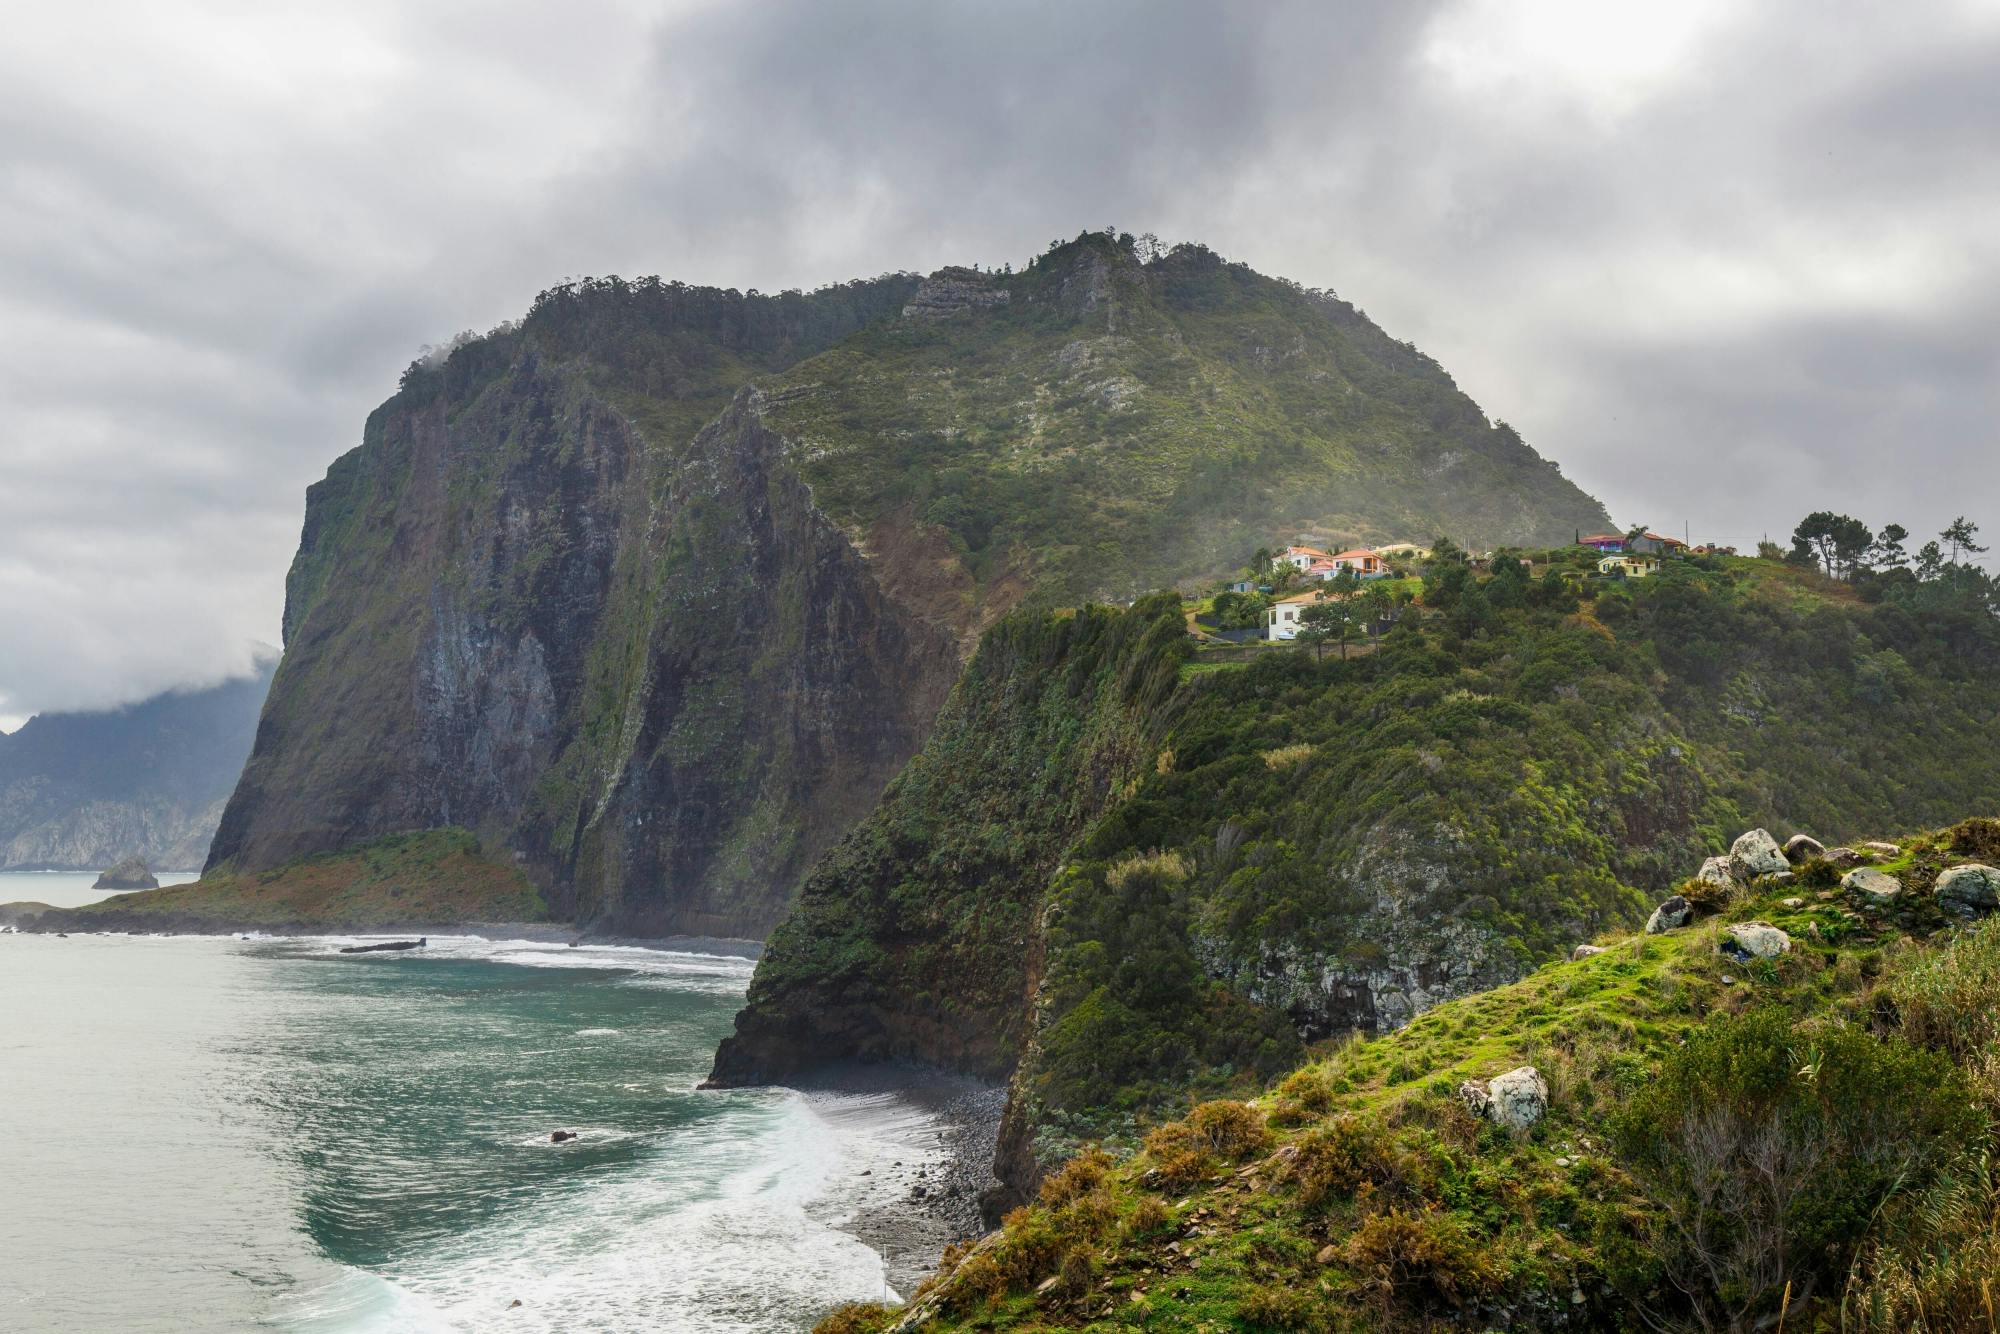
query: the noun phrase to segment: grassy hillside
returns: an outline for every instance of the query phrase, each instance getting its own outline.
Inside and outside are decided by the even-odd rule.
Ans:
[[[1240,1094],[1298,1064],[1318,1041],[1404,1026],[1439,1003],[1510,982],[1601,931],[1637,924],[1650,904],[1746,826],[1848,839],[1872,827],[1871,806],[1913,826],[1948,819],[2000,790],[2000,639],[1989,624],[1862,601],[1846,588],[1777,562],[1698,557],[1629,584],[1578,581],[1583,556],[1537,552],[1537,575],[1505,558],[1486,574],[1446,565],[1426,580],[1425,602],[1352,662],[1282,650],[1240,667],[1192,659],[1174,599],[1092,614],[1093,644],[1122,643],[1116,655],[1036,656],[1023,671],[969,675],[952,707],[978,730],[941,730],[868,824],[831,857],[766,955],[718,1074],[748,1079],[848,1056],[903,1056],[991,1074],[1014,1063],[1001,1173],[1019,1191],[1094,1138],[1125,1136],[1190,1095]],[[1071,823],[1024,823],[1017,812],[1072,769],[1038,720],[1070,700],[1103,699],[1115,683],[1171,673],[1179,684],[1132,699],[1118,723],[1127,745],[1099,808]],[[1025,615],[994,633],[1061,649],[1049,621]],[[831,999],[866,996],[865,1033]],[[973,858],[1028,838],[1034,856]],[[948,1042],[935,1016],[954,1013]]]
[[[1487,1328],[1769,1328],[1943,1331],[1991,1327],[2000,1265],[2000,1183],[1992,1169],[2000,1088],[2000,919],[1964,925],[1932,893],[1943,868],[2000,857],[2000,821],[1975,820],[1907,841],[1880,866],[1901,888],[1888,904],[1844,886],[1836,866],[1808,858],[1786,885],[1767,880],[1707,898],[1695,923],[1659,935],[1607,934],[1593,956],[1548,965],[1513,985],[1446,1003],[1391,1035],[1334,1044],[1248,1101],[1210,1100],[1144,1134],[1080,1153],[994,1236],[952,1253],[906,1312],[850,1307],[819,1327],[850,1334],[908,1324],[928,1329],[1126,1328],[1212,1330]],[[1544,1081],[1545,1110],[1518,1127],[1479,1113],[1464,1088],[1526,1064]],[[1768,960],[1731,957],[1729,927],[1753,921],[1782,929],[1790,947]]]

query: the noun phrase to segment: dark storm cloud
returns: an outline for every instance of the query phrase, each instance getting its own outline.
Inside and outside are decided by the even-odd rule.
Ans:
[[[1337,290],[1440,359],[1472,393],[1629,521],[1694,525],[1698,535],[1747,542],[1823,505],[1927,532],[2000,492],[1994,329],[2000,319],[1999,17],[1987,4],[1600,5],[1577,0],[1436,0],[1432,3],[651,3],[409,5],[360,0],[316,9],[182,4],[23,17],[0,49],[0,625],[0,716],[118,700],[247,666],[250,640],[273,639],[304,489],[344,447],[419,344],[520,314],[539,287],[583,273],[648,273],[767,290],[950,262],[1019,263],[1052,239],[1108,223],[1208,243],[1261,269]]]

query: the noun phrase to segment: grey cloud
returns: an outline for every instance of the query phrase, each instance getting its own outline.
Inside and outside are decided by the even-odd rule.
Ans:
[[[1261,269],[1337,290],[1437,357],[1481,401],[1629,520],[1691,523],[1740,543],[1824,505],[1927,532],[2000,490],[1993,439],[2000,318],[1999,153],[2000,24],[1975,4],[1703,6],[1631,13],[1695,17],[1656,48],[1555,6],[1443,0],[1420,3],[967,3],[659,0],[485,7],[478,20],[376,0],[254,17],[186,0],[164,45],[161,9],[130,1],[129,25],[48,12],[23,17],[0,52],[0,625],[0,715],[113,702],[248,666],[250,640],[273,640],[305,487],[347,446],[419,344],[518,315],[539,288],[583,273],[648,273],[767,290],[950,262],[1019,263],[1052,239],[1106,223],[1204,241]]]

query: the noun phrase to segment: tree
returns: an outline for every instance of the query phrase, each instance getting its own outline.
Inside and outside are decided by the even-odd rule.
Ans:
[[[1320,601],[1308,605],[1300,613],[1299,619],[1303,627],[1296,637],[1299,641],[1311,644],[1314,649],[1316,662],[1321,660],[1324,643],[1332,636],[1339,613],[1335,605],[1327,601]]]
[[[1387,590],[1377,583],[1370,585],[1361,597],[1362,612],[1372,642],[1377,638],[1376,627],[1388,620],[1394,604]]]
[[[1965,516],[1958,516],[1939,536],[1950,548],[1949,563],[1957,564],[1961,552],[1968,556],[1982,554],[1989,550],[1986,546],[1977,544],[1976,539],[1979,529],[1977,524],[1971,523]]]
[[[1817,511],[1803,519],[1792,534],[1794,557],[1805,555],[1809,564],[1815,558],[1830,577],[1851,577],[1860,567],[1874,540],[1874,533],[1857,519],[1827,511]]]
[[[1909,535],[1907,530],[1900,525],[1892,523],[1885,526],[1870,549],[1868,557],[1868,564],[1881,569],[1894,569],[1903,567],[1908,564],[1908,556],[1902,544]]]

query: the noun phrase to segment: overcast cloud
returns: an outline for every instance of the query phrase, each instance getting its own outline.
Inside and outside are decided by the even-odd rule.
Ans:
[[[1929,534],[1962,511],[2000,527],[2000,3],[1682,0],[1653,7],[1564,0],[1250,4],[806,0],[748,5],[577,0],[561,5],[343,0],[342,4],[87,2],[14,11],[0,53],[0,726],[40,709],[105,705],[246,668],[255,641],[274,642],[304,496],[421,344],[520,315],[539,289],[568,276],[613,272],[772,290],[955,262],[1020,263],[1054,239],[1106,224],[1204,242],[1263,271],[1334,289],[1442,361],[1466,389],[1628,521],[1744,544],[1826,506]]]

